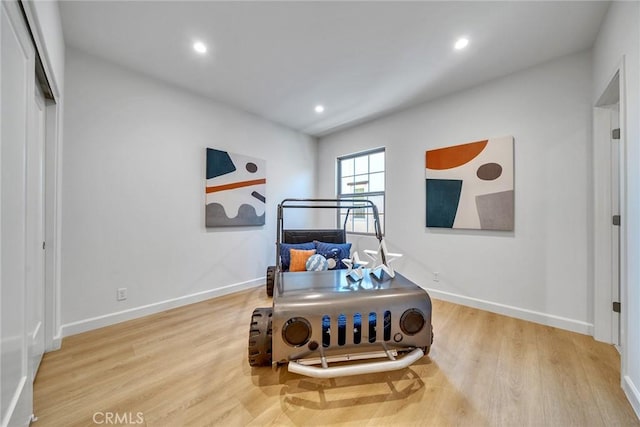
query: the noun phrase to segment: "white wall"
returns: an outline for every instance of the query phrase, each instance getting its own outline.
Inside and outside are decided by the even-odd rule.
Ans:
[[[591,127],[590,89],[591,85],[591,55],[587,52],[562,58],[414,108],[321,139],[318,146],[319,196],[331,197],[335,194],[335,158],[339,156],[385,145],[387,162],[386,238],[390,250],[405,253],[397,265],[398,270],[423,287],[431,289],[431,296],[589,334],[592,327],[592,294],[588,263],[588,223]],[[515,232],[505,232],[429,229],[425,227],[425,191],[424,150],[512,134],[515,140]],[[360,239],[359,244],[372,247],[372,242]],[[439,272],[440,281],[433,281],[433,272]]]
[[[626,290],[625,306],[622,307],[623,332],[626,336],[626,343],[623,338],[622,359],[622,385],[637,414],[640,416],[640,265],[640,181],[640,126],[639,122],[640,112],[640,4],[636,2],[613,2],[603,23],[593,52],[593,68],[592,103],[594,104],[603,92],[616,69],[624,58],[624,70],[625,80],[622,88],[626,114],[625,120],[626,133],[623,137],[626,145],[626,192],[623,196],[626,211],[622,211],[623,225],[627,232],[623,241],[626,251],[626,257],[623,261],[624,269],[622,273],[623,283],[623,295]]]
[[[62,249],[62,312],[63,334],[67,335],[162,309],[260,284],[267,265],[273,263],[274,255],[276,203],[286,197],[310,197],[314,194],[316,141],[312,138],[135,73],[76,50],[67,51],[66,71]],[[205,147],[218,148],[265,159],[267,170],[267,214],[265,227],[206,229],[204,225]],[[128,300],[121,302],[115,300],[118,287],[128,287]]]

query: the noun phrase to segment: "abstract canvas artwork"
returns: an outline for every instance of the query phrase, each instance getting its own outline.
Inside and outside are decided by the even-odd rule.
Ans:
[[[265,224],[265,206],[266,180],[265,161],[251,157],[214,149],[207,148],[206,155],[206,227],[247,226],[257,226]]]
[[[426,227],[493,230],[514,230],[514,147],[512,135],[454,146],[426,151],[425,161],[426,191]]]

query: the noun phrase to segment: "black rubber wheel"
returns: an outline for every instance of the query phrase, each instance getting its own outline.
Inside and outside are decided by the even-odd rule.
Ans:
[[[261,366],[270,366],[272,359],[272,307],[267,308],[256,308],[253,312],[251,321],[248,345],[248,358],[250,366],[254,367]]]
[[[430,351],[431,347],[431,346],[433,343],[434,338],[433,325],[431,325],[431,345],[424,347],[422,347],[422,348],[424,355],[428,355]]]
[[[275,277],[275,273],[276,267],[274,266],[268,266],[266,276],[266,285],[267,295],[271,297],[273,296],[274,286]]]

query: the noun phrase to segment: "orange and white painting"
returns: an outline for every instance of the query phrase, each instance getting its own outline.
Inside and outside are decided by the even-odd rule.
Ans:
[[[514,230],[514,147],[512,135],[426,151],[425,160],[426,192],[426,227],[493,230]]]
[[[206,227],[246,226],[259,226],[265,224],[266,178],[265,161],[251,157],[214,149],[207,148],[206,159]]]

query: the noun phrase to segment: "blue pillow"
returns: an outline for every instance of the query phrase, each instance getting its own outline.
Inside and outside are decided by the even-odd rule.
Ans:
[[[316,248],[314,242],[308,242],[306,243],[293,244],[283,243],[280,244],[280,253],[281,263],[283,271],[288,271],[290,264],[291,260],[290,255],[290,249],[307,250],[311,250]]]
[[[323,256],[328,259],[331,258],[335,260],[337,269],[343,269],[348,268],[342,263],[342,259],[350,258],[351,243],[345,243],[341,244],[335,243],[328,243],[317,241],[315,241],[315,245],[316,253]]]

